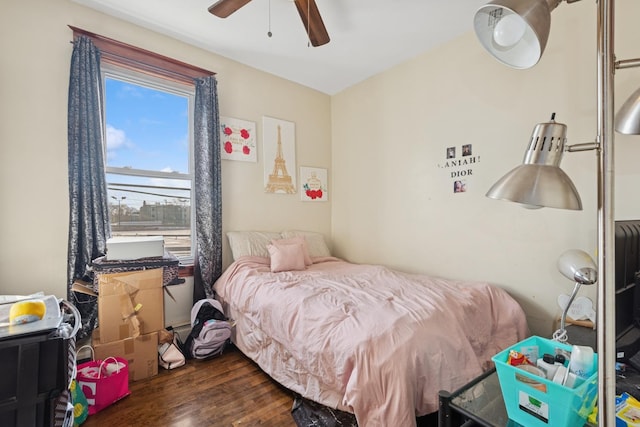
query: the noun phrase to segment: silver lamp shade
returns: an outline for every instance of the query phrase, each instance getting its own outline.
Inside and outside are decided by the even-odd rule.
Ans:
[[[592,258],[585,251],[574,249],[565,251],[558,259],[557,266],[559,271],[570,280],[575,282],[574,288],[566,306],[564,307],[561,319],[560,329],[554,333],[554,339],[565,342],[567,338],[566,323],[567,313],[579,290],[582,285],[594,285],[597,281],[597,268]]]
[[[582,203],[576,187],[566,173],[559,166],[563,154],[566,141],[566,125],[554,121],[552,116],[551,121],[538,124],[534,129],[523,163],[509,172],[493,185],[486,195],[490,198],[516,202],[532,208],[547,207],[575,210],[582,210]]]
[[[592,258],[585,251],[574,249],[565,251],[558,259],[557,266],[559,271],[567,278],[582,285],[591,285],[597,282],[597,268]]]
[[[640,135],[640,89],[638,89],[630,96],[620,109],[616,115],[614,127],[617,132],[630,135]]]
[[[514,68],[523,69],[532,67],[538,62],[546,46],[550,30],[551,12],[559,4],[560,0],[494,0],[478,9],[474,18],[474,28],[478,39],[484,48],[499,61]]]

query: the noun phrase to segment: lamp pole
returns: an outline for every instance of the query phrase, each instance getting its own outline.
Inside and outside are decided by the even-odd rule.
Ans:
[[[599,0],[597,12],[597,141],[600,145],[598,152],[598,273],[597,329],[598,367],[599,379],[598,383],[599,407],[598,425],[605,427],[614,426],[616,421],[615,394],[615,368],[616,358],[615,335],[615,290],[614,261],[614,157],[613,146],[614,134],[613,130],[614,78],[613,28],[614,24],[614,0]]]
[[[121,196],[120,198],[114,197],[116,196],[112,196],[110,197],[118,202],[118,226],[120,226],[121,220],[121,201],[127,198],[125,197],[127,196]]]

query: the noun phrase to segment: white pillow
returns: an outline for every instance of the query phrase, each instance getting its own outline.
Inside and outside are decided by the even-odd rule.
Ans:
[[[304,270],[306,267],[303,252],[303,247],[301,243],[294,244],[289,244],[277,245],[271,244],[267,246],[267,248],[270,254],[270,267],[272,272],[276,272],[298,270]]]
[[[284,231],[280,234],[282,238],[287,239],[299,236],[304,236],[307,243],[308,252],[311,258],[322,257],[327,257],[331,256],[330,251],[325,242],[324,237],[321,233],[306,231],[299,231],[291,230],[289,231]]]
[[[228,231],[227,234],[234,261],[238,259],[242,256],[255,256],[269,258],[269,253],[267,246],[275,239],[279,239],[283,236],[278,232],[246,231]]]

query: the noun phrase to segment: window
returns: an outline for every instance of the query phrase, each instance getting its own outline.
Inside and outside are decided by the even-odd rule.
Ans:
[[[112,235],[164,235],[166,249],[178,256],[183,264],[192,263],[194,254],[192,236],[194,236],[195,216],[192,193],[193,183],[193,117],[195,92],[194,79],[216,74],[210,71],[69,25],[75,38],[81,35],[89,37],[100,51],[105,109],[105,153],[108,194],[111,210]]]
[[[110,210],[112,236],[163,236],[166,249],[186,262],[193,259],[192,241],[194,220],[192,207],[193,170],[192,166],[193,138],[192,126],[195,90],[193,86],[148,75],[106,63],[102,68],[104,94],[106,175]]]

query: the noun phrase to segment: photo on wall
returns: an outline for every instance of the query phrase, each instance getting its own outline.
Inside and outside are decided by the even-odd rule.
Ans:
[[[457,193],[466,192],[466,180],[455,180],[454,183],[454,193]]]
[[[300,167],[301,195],[301,200],[306,201],[328,201],[327,169],[310,167]]]
[[[292,122],[263,116],[263,139],[264,167],[264,187],[266,193],[296,194],[297,190],[296,184],[295,141],[295,124]]]
[[[220,117],[221,139],[221,159],[252,162],[257,162],[256,135],[256,126],[255,122],[226,117]]]

